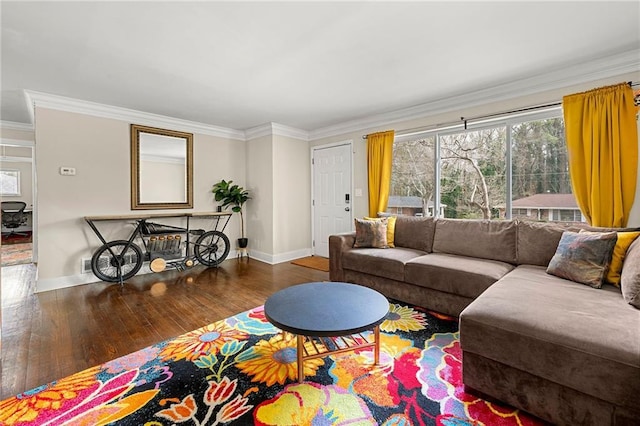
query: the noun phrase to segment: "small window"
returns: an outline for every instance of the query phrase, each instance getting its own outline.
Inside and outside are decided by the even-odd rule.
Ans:
[[[21,196],[20,187],[20,171],[16,170],[0,170],[0,195],[7,196]]]

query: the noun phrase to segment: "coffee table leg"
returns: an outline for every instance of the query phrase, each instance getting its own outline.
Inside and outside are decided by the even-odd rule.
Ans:
[[[304,337],[301,335],[297,335],[297,356],[298,378],[298,382],[301,383],[304,381],[303,366],[303,351]]]
[[[375,340],[374,353],[374,364],[377,365],[379,364],[380,350],[380,331],[379,326],[375,326],[374,331]]]

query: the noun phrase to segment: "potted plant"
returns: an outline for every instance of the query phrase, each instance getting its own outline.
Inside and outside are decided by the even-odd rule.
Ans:
[[[242,207],[251,198],[248,191],[237,185],[232,185],[233,180],[227,181],[223,180],[213,185],[212,192],[214,195],[215,201],[223,203],[221,205],[222,209],[226,209],[227,207],[231,206],[233,212],[240,213],[241,223],[241,238],[238,239],[238,245],[241,249],[247,247],[248,241],[245,237],[244,228],[244,223]]]

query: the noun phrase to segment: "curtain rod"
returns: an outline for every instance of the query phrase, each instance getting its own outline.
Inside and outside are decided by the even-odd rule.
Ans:
[[[460,121],[451,122],[424,127],[406,129],[398,131],[397,133],[409,133],[433,130],[437,128],[459,126],[457,125],[463,124],[466,131],[467,129],[467,122],[472,121],[505,115],[542,109],[550,108],[562,105],[562,102],[554,102],[545,104],[528,107],[501,112],[472,117],[470,118],[460,117]],[[630,81],[628,83],[630,87],[640,86],[640,82],[634,82]],[[362,139],[366,140],[369,135],[370,134],[362,135]]]

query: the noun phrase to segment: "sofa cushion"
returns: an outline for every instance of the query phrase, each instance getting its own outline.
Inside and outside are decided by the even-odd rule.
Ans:
[[[621,282],[620,282],[622,294],[625,301],[636,308],[640,309],[640,238],[637,238],[632,244],[627,251],[624,261],[621,276]],[[638,333],[640,335],[640,329]]]
[[[356,271],[400,281],[404,281],[404,274],[405,262],[425,254],[425,252],[416,250],[398,247],[383,250],[368,248],[359,248],[346,251],[343,256],[342,261],[342,268]]]
[[[517,265],[527,264],[532,265],[547,266],[555,253],[559,242],[564,231],[578,232],[582,230],[597,232],[623,231],[628,232],[639,230],[636,228],[629,228],[619,229],[611,228],[591,227],[585,223],[576,223],[566,224],[550,222],[537,222],[517,219]]]
[[[394,243],[396,247],[403,247],[428,252],[432,251],[435,222],[434,218],[430,217],[419,217],[398,215],[396,219],[395,230]]]
[[[554,255],[557,249],[558,244],[564,231],[569,230],[577,232],[581,229],[577,226],[565,226],[555,223],[551,223],[527,221],[517,220],[517,263],[542,266],[547,266]]]
[[[516,221],[449,219],[438,219],[436,222],[433,247],[433,252],[446,253],[478,258],[496,260],[516,264]]]
[[[471,298],[475,298],[495,282],[514,268],[510,263],[447,254],[431,253],[408,261],[405,266],[405,281],[419,286]]]
[[[488,289],[466,308],[460,315],[461,348],[466,352],[471,352],[615,404],[630,407],[636,406],[640,385],[640,312],[624,302],[618,289],[612,286],[596,289],[546,274],[544,267],[524,265],[518,267]]]
[[[578,233],[566,231],[561,238],[556,251],[547,268],[547,273],[597,288],[602,287],[605,275],[610,263],[612,254],[617,238],[617,232],[604,233],[587,231]]]

